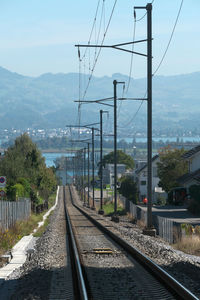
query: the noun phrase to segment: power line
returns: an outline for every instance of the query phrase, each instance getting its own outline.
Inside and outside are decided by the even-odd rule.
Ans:
[[[83,95],[83,99],[85,98],[88,88],[89,88],[90,82],[92,78],[94,70],[98,60],[100,53],[102,48],[100,47],[97,55],[92,68],[91,71],[91,73],[88,80],[88,83],[85,90]],[[115,0],[111,13],[106,29],[104,33],[103,38],[101,43],[101,47],[103,45],[108,29],[110,25],[111,21],[114,11],[117,1],[118,0]]]
[[[158,66],[152,75],[153,76],[154,76],[160,67],[166,55],[169,48],[170,44],[172,40],[173,35],[175,31],[176,26],[180,15],[183,4],[183,1],[185,0],[182,0],[179,8],[178,13],[176,18],[175,23],[173,27],[172,32],[170,36],[170,38],[165,51],[161,60]],[[129,126],[133,121],[136,117],[140,110],[143,104],[144,100],[142,100],[140,105],[136,112],[129,122],[126,124],[118,128],[123,128]],[[145,98],[147,93],[146,91],[144,98]],[[153,5],[154,0],[152,2]],[[140,20],[136,20],[136,22],[138,21]],[[144,17],[146,14],[143,16]]]
[[[105,0],[103,0],[102,5],[102,7],[100,19],[98,32],[97,37],[95,34],[95,44],[98,45],[101,31],[102,26],[103,18],[105,15]],[[96,46],[94,54],[93,65],[94,65],[97,55],[97,48]],[[91,68],[88,70],[91,71]],[[105,32],[105,27],[104,30]]]
[[[133,52],[131,55],[130,67],[129,72],[129,77],[127,85],[126,94],[128,93],[129,88],[132,74],[133,60]],[[136,17],[134,13],[134,20],[133,35],[133,42],[135,41],[136,27]],[[135,43],[133,43],[132,46],[132,52],[134,51],[134,47]]]
[[[85,69],[85,59],[88,48],[89,50],[89,71],[90,69],[90,48],[88,47],[86,47],[85,51],[82,57],[81,58],[80,49],[78,48],[79,66],[79,101],[81,100],[81,91],[82,87],[81,78],[81,64],[84,59],[84,71]],[[95,29],[96,22],[99,9],[100,3],[101,0],[98,0],[97,5],[97,6],[93,23],[89,37],[88,44],[89,46],[90,44],[94,29]],[[78,113],[76,123],[78,122],[79,126],[81,122],[81,105],[79,102],[78,108]]]
[[[94,19],[93,23],[89,37],[88,44],[89,46],[92,36],[95,26],[98,13],[100,2],[100,0],[98,0],[97,6]],[[83,57],[82,56],[81,61],[86,55],[88,48],[89,47],[86,47]]]
[[[173,27],[171,35],[165,51],[159,64],[154,72],[152,76],[154,76],[159,69],[166,55],[173,37],[177,23],[179,18],[183,3],[184,0],[182,0],[179,8],[178,13],[176,18],[175,23]]]
[[[144,19],[147,14],[147,11],[141,18],[137,19],[136,18],[136,22],[138,22]],[[153,4],[154,0],[150,3]]]
[[[142,100],[137,110],[134,115],[128,123],[123,125],[124,126],[121,126],[117,127],[121,129],[126,127],[130,125],[136,117],[140,110],[144,102],[144,100]],[[145,99],[147,93],[147,91],[144,96]]]

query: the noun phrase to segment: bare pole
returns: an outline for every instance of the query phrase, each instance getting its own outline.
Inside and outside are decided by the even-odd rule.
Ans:
[[[100,208],[98,212],[98,213],[103,215],[104,214],[103,205],[103,113],[108,113],[108,111],[106,111],[100,110]]]
[[[115,80],[113,81],[114,89],[114,214],[116,217],[117,213],[117,81]]]
[[[84,169],[83,167],[84,171],[83,169],[84,176],[83,174],[84,181],[83,185],[84,193],[84,206],[86,203],[86,197],[85,188],[85,184],[86,170],[85,160],[86,156],[86,148],[85,147],[83,151],[84,151],[83,165]]]
[[[152,229],[152,4],[150,3],[146,5],[147,13],[147,56],[148,54],[147,63],[147,97],[148,99],[147,104],[148,118],[147,116],[148,137],[148,149],[147,168],[148,172],[147,191],[147,197],[148,201],[147,208],[147,225],[148,229]]]
[[[89,201],[89,196],[90,182],[90,144],[88,143],[87,142],[88,146],[88,208],[90,206]]]
[[[103,143],[102,138],[103,140],[102,125],[102,118],[103,110],[100,110],[100,191],[101,189],[100,194],[100,209],[99,213],[104,214],[103,209],[103,167],[102,165],[103,155],[102,151],[103,153]]]
[[[94,192],[94,127],[92,127],[92,182],[93,180],[92,188],[93,186],[92,193],[93,196],[92,201],[92,209],[95,209],[95,205],[94,201],[95,197]]]
[[[117,84],[126,84],[123,82],[118,82],[115,80],[113,81],[114,89],[114,214],[112,218],[113,221],[118,222],[119,222],[119,219],[117,215]]]

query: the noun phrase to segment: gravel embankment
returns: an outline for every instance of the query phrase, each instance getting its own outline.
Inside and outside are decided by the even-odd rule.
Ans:
[[[6,299],[19,300],[24,299],[49,299],[49,295],[54,294],[51,290],[52,283],[52,279],[62,281],[66,274],[66,254],[66,226],[63,205],[63,201],[60,201],[62,196],[62,191],[59,195],[59,199],[58,204],[50,218],[50,223],[41,238],[37,239],[34,254],[33,252],[30,262],[28,259],[22,267],[11,274],[11,275],[1,288],[0,299]],[[64,295],[65,291],[62,286],[62,292]],[[8,293],[8,289],[12,290]]]

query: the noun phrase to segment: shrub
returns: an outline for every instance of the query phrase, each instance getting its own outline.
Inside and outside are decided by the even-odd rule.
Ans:
[[[188,210],[193,213],[196,214],[200,213],[200,186],[195,185],[191,185],[193,186],[190,186],[189,191],[189,195],[190,193],[191,199],[189,205]]]

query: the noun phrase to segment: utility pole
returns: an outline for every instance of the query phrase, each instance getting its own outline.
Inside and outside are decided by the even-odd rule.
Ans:
[[[92,209],[95,210],[95,205],[94,201],[95,197],[94,192],[94,127],[90,128],[92,129],[92,178],[93,182],[92,186],[93,188],[92,193],[93,197],[92,202]]]
[[[79,125],[80,126],[74,125],[66,125],[66,127],[79,127],[77,128],[83,127],[88,128],[92,130],[92,170],[93,186],[92,184],[93,188],[93,196],[92,207],[90,208],[95,209],[94,200],[95,196],[94,198],[94,130],[100,130],[98,129],[90,126],[95,125],[100,123],[92,123],[94,124],[82,125],[83,126]],[[89,143],[88,145],[88,206],[89,204]],[[82,140],[77,140],[77,142],[85,142],[85,140],[81,141]]]
[[[100,110],[100,208],[98,212],[98,213],[103,215],[104,214],[103,205],[103,162],[102,164],[103,158],[103,113],[108,113],[108,111],[106,111]]]
[[[152,223],[152,5],[153,4],[149,3],[144,7],[135,7],[135,9],[146,9],[147,13],[147,140],[147,152],[148,150],[147,157],[147,171],[148,175],[147,182],[147,197],[148,201],[147,206],[147,226],[143,231],[144,234],[151,235],[155,236],[156,233]]]
[[[87,143],[88,145],[88,207],[90,207],[89,199],[90,195],[89,196],[90,184],[90,145],[91,144]]]
[[[81,47],[110,48],[127,52],[145,57],[147,57],[147,99],[132,98],[132,100],[147,100],[147,114],[148,112],[147,121],[148,130],[147,128],[148,145],[147,148],[148,152],[147,159],[148,177],[147,186],[147,197],[148,201],[147,210],[147,227],[143,231],[144,234],[155,235],[155,231],[152,224],[152,5],[153,4],[149,3],[145,6],[138,6],[133,9],[145,9],[147,12],[147,39],[140,40],[126,43],[111,45],[74,45],[79,48]],[[117,97],[116,94],[116,86],[118,82],[115,79],[113,83],[114,85],[114,183],[114,201],[115,199],[114,208],[114,213],[113,220],[118,220],[115,218],[117,211],[117,133],[116,102]],[[144,43],[142,42],[147,42],[147,54],[137,52],[122,48],[122,46],[139,43]],[[92,101],[100,104],[100,101],[104,101],[111,98],[109,98],[96,101]],[[90,101],[80,101],[83,102],[92,102]],[[102,105],[106,103],[101,102]]]
[[[148,125],[147,123],[148,131],[148,181],[147,190],[148,208],[147,215],[148,213],[147,222],[147,228],[150,229],[153,227],[152,224],[152,4],[148,3],[146,7],[147,11],[147,54],[148,56],[147,61],[148,59],[147,66],[147,88],[148,92],[147,96],[148,100],[147,102],[148,108]]]
[[[114,215],[112,216],[112,220],[116,222],[119,222],[119,218],[117,215],[117,84],[126,84],[123,82],[119,82],[115,80],[113,81],[114,89]]]
[[[115,80],[113,81],[114,89],[114,215],[115,221],[119,221],[119,219],[117,217],[117,89],[117,81]]]
[[[86,171],[85,161],[86,155],[86,148],[84,148],[83,151],[83,182],[84,196],[84,207],[86,204],[86,200],[85,185],[85,179],[86,173],[85,175]]]

